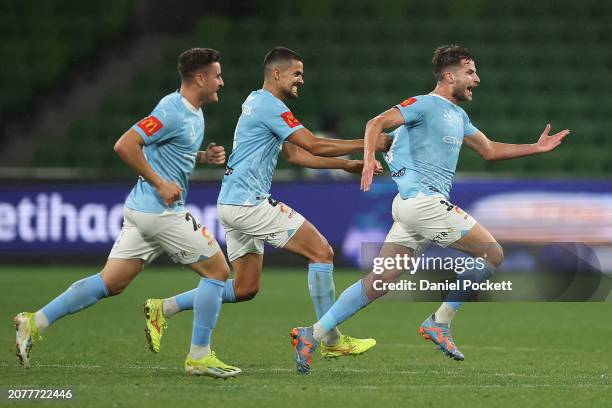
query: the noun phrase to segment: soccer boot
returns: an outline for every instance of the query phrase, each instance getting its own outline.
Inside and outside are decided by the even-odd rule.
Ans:
[[[207,356],[197,360],[193,359],[188,355],[185,361],[184,366],[186,373],[190,375],[201,376],[208,376],[219,379],[220,378],[224,379],[236,376],[242,372],[238,367],[231,366],[224,363],[216,357],[215,353],[213,352]]]
[[[150,350],[155,353],[159,353],[163,334],[167,327],[167,320],[163,313],[163,299],[147,299],[144,304],[145,328],[145,333],[148,345]]]
[[[27,312],[23,312],[16,315],[13,320],[15,325],[16,333],[16,354],[22,367],[27,369],[30,367],[29,356],[32,346],[41,340],[42,338],[37,327],[35,322],[34,313]]]
[[[293,328],[290,334],[295,352],[295,359],[297,372],[301,374],[310,374],[310,366],[312,358],[312,354],[318,346],[318,342],[314,339],[312,327],[300,327],[298,328]]]
[[[464,361],[464,356],[457,348],[452,338],[449,325],[444,323],[438,323],[433,320],[433,315],[424,320],[418,331],[425,340],[429,340],[436,344],[443,353],[452,358],[458,361]]]
[[[335,359],[342,356],[356,356],[365,353],[376,345],[376,339],[359,339],[351,337],[347,335],[341,335],[336,345],[329,345],[324,342],[321,342],[320,349],[322,356],[326,359]]]

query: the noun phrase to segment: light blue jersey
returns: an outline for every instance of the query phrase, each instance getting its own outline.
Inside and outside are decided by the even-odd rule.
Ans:
[[[463,109],[439,95],[430,94],[409,98],[396,106],[404,117],[404,124],[389,134],[394,140],[385,158],[402,199],[414,197],[420,193],[429,195],[439,193],[448,198],[455,173],[459,154],[464,137],[472,135],[478,132]]]
[[[193,171],[195,165],[197,154],[203,142],[205,124],[202,110],[194,108],[178,91],[162,98],[150,115],[131,127],[145,140],[144,153],[150,166],[166,181],[172,181],[182,188],[181,198],[170,207],[166,206],[154,187],[141,177],[130,193],[124,206],[135,210],[150,213],[174,212],[183,211],[188,189],[188,181]]]
[[[282,145],[291,134],[303,127],[283,102],[266,90],[261,89],[251,93],[242,105],[242,113],[238,121],[234,135],[233,150],[229,158],[217,203],[224,204],[250,206],[257,205],[270,196],[269,192],[279,153],[282,149]]]

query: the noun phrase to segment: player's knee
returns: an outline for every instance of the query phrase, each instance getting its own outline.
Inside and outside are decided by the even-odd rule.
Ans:
[[[211,269],[207,271],[207,277],[218,280],[222,281],[226,281],[229,277],[230,271],[229,272],[229,267],[226,262],[222,263],[219,263],[219,265],[216,265],[214,269]]]
[[[235,293],[236,301],[240,302],[241,301],[248,301],[254,299],[259,291],[259,284],[255,284],[250,286],[239,286],[235,288]]]
[[[333,263],[334,253],[332,248],[327,241],[323,241],[313,252],[311,262],[316,263]]]
[[[499,243],[495,242],[487,252],[487,261],[491,264],[496,268],[500,266],[504,259],[504,254],[503,249]]]

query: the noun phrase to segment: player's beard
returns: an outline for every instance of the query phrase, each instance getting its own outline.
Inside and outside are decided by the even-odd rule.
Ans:
[[[290,88],[286,91],[284,92],[287,99],[298,99],[299,95],[299,88],[296,84],[292,84]],[[294,94],[291,89],[294,87],[292,86],[296,86],[296,93]]]
[[[453,96],[456,100],[461,102],[470,100],[467,95],[467,86],[460,86],[462,87],[457,87],[453,88],[452,96],[453,94]]]

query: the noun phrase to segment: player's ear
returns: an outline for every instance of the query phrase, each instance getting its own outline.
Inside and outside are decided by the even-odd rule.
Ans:
[[[452,84],[455,80],[454,73],[451,71],[447,71],[444,75],[448,81],[448,82]]]
[[[280,78],[280,70],[277,68],[276,67],[273,71],[273,75],[274,79],[278,81]]]
[[[195,80],[198,86],[200,87],[204,87],[206,84],[206,79],[205,75],[201,72],[200,72],[195,75]]]

